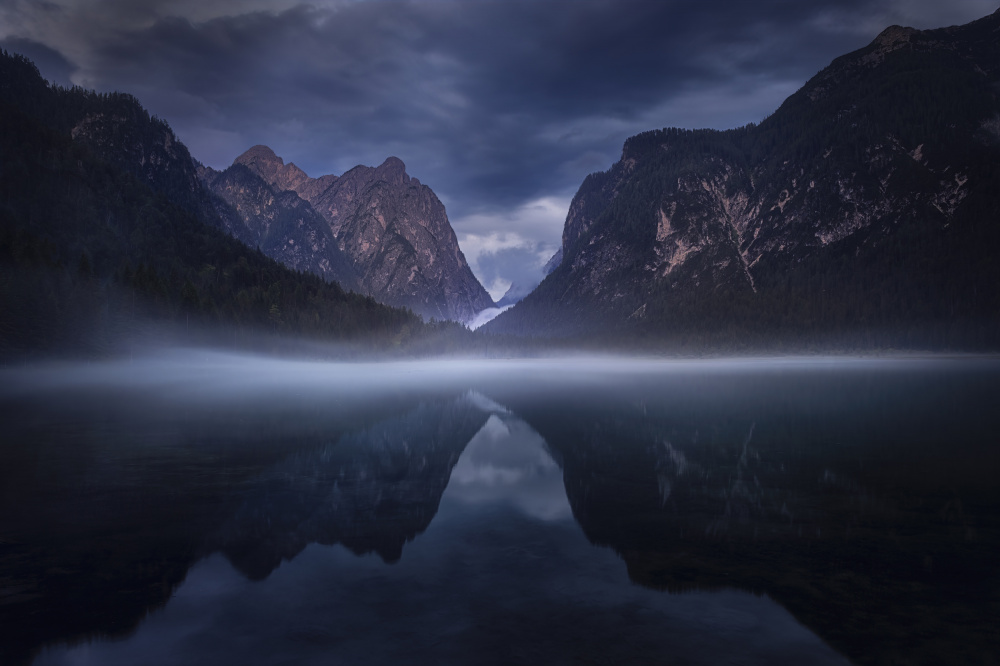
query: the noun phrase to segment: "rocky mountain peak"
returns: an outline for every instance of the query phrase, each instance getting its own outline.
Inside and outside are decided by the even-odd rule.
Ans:
[[[375,174],[377,179],[392,184],[404,184],[408,183],[410,179],[406,172],[405,164],[398,157],[390,156],[376,169]]]
[[[896,25],[892,25],[881,32],[873,41],[873,45],[884,48],[892,48],[907,43],[913,35],[918,34],[920,31],[913,28]]]
[[[271,148],[265,145],[255,145],[236,158],[233,163],[246,165],[247,166],[263,177],[267,177],[285,165],[282,158],[278,157]]]
[[[407,307],[424,317],[470,321],[476,313],[495,304],[470,270],[442,205],[431,189],[406,173],[406,165],[397,157],[388,157],[379,167],[356,166],[339,177],[330,175],[312,179],[292,163],[287,164],[268,147],[258,144],[238,157],[233,165],[244,167],[273,190],[270,195],[237,179],[229,184],[223,179],[203,176],[210,187],[239,213],[248,229],[270,242],[256,241],[267,254],[293,267],[323,274],[388,304]],[[318,261],[323,271],[312,268]]]
[[[234,164],[242,164],[262,178],[270,185],[280,192],[290,190],[297,192],[307,181],[311,180],[305,172],[292,163],[285,164],[282,158],[276,155],[270,147],[263,145],[256,145],[239,156],[234,160]]]

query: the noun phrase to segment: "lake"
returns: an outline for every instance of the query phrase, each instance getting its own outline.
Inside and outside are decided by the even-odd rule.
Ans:
[[[667,360],[575,357],[507,360],[323,363],[177,349],[114,362],[38,364],[0,371],[0,664],[355,664],[359,663],[986,664],[1000,659],[1000,359],[977,357],[825,358]]]

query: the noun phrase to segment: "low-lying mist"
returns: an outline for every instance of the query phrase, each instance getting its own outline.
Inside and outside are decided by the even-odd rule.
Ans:
[[[931,369],[946,362],[971,367],[998,364],[996,357],[912,355],[871,357],[855,356],[807,356],[683,359],[630,356],[567,354],[552,357],[491,359],[441,357],[416,360],[324,361],[188,348],[160,348],[125,358],[97,361],[40,361],[0,370],[0,398],[35,395],[57,390],[103,389],[145,392],[174,400],[198,402],[264,395],[288,396],[298,393],[313,395],[376,398],[381,394],[416,391],[450,392],[466,390],[483,384],[516,388],[575,387],[617,383],[627,379],[653,378],[663,383],[688,382],[693,378],[805,372],[841,372]]]

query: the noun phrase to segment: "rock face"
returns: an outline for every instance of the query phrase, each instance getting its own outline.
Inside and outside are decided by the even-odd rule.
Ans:
[[[378,167],[357,166],[341,176],[328,175],[313,179],[292,163],[286,164],[266,146],[255,146],[237,158],[233,165],[222,174],[203,168],[202,180],[237,211],[245,229],[234,223],[232,233],[269,239],[261,248],[265,253],[296,268],[318,272],[388,304],[408,307],[424,317],[468,321],[478,311],[494,306],[491,298],[470,270],[448,220],[443,205],[429,188],[407,175],[403,162],[392,156]]]
[[[561,263],[531,295],[486,326],[494,332],[573,336],[613,331],[659,338],[712,340],[725,343],[851,334],[862,344],[987,345],[996,341],[998,268],[991,256],[1000,240],[994,220],[1000,207],[1000,13],[963,26],[925,32],[892,26],[865,48],[833,61],[762,123],[724,132],[669,129],[646,132],[626,141],[620,161],[605,172],[589,175],[573,200],[564,227]]]
[[[224,171],[218,172],[206,167],[199,167],[199,176],[208,188],[227,205],[216,206],[224,228],[232,235],[250,247],[258,247],[267,255],[296,270],[307,271],[338,282],[346,289],[358,289],[358,282],[351,261],[339,248],[328,224],[308,203],[291,190],[281,190],[271,185],[246,165],[237,163]]]

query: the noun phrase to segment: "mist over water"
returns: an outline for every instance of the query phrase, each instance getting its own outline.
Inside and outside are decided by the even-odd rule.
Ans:
[[[8,397],[82,388],[145,390],[164,397],[229,400],[255,394],[287,390],[377,393],[405,389],[450,390],[471,382],[540,381],[550,384],[568,382],[599,383],[624,376],[657,376],[671,380],[679,377],[786,373],[799,371],[838,372],[888,371],[907,372],[947,367],[995,368],[1000,362],[996,357],[915,355],[876,357],[852,356],[803,356],[670,359],[651,357],[568,355],[546,358],[477,359],[455,358],[371,361],[335,361],[301,360],[200,349],[166,348],[137,356],[106,361],[64,361],[42,362],[0,371],[0,396]]]
[[[997,489],[1000,360],[982,357],[668,359],[582,356],[538,359],[315,362],[187,349],[166,349],[133,358],[99,363],[43,363],[0,371],[0,409],[5,429],[0,458],[0,662],[47,664],[94,663],[378,663],[558,663],[582,660],[702,663],[878,663],[901,655],[911,662],[987,661],[1000,655],[996,637],[1000,493]]]

